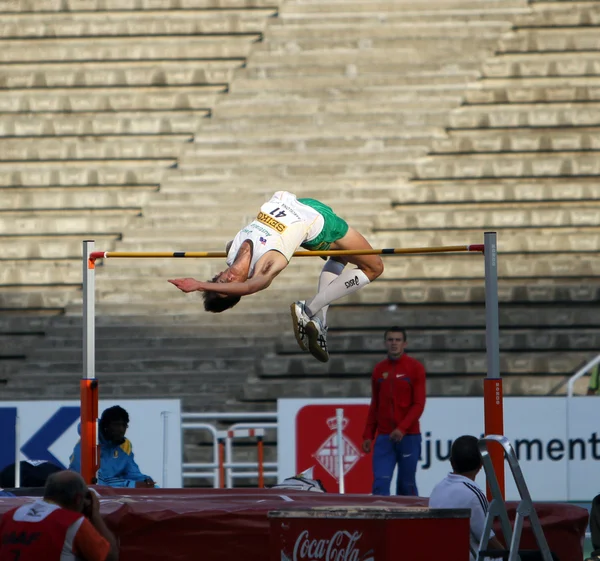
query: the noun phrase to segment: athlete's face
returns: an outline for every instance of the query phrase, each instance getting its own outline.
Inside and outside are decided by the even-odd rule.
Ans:
[[[242,280],[238,278],[238,276],[229,268],[220,273],[215,277],[214,282],[218,283],[222,283],[239,282]],[[221,293],[216,293],[219,297],[223,297],[223,298],[229,295]]]
[[[385,341],[387,351],[389,356],[394,357],[399,357],[404,351],[407,344],[405,340],[402,332],[394,332],[392,331],[387,334]]]

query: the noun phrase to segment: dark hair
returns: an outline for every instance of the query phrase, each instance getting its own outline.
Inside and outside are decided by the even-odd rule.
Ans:
[[[475,436],[467,435],[463,435],[455,440],[452,445],[450,461],[453,468],[456,473],[464,473],[474,471],[480,469],[482,465],[482,460],[478,445],[478,440]]]
[[[54,502],[63,508],[72,509],[77,506],[77,495],[84,497],[88,490],[84,480],[80,475],[75,472],[69,472],[73,477],[64,477],[64,470],[51,474],[48,478],[45,485],[43,498]]]
[[[128,425],[129,423],[129,416],[127,411],[123,408],[117,405],[112,407],[108,408],[102,413],[100,421],[100,425],[102,429],[109,425],[113,422],[118,421],[122,421]]]
[[[402,333],[405,343],[407,340],[407,334],[405,329],[401,327],[395,326],[393,326],[389,328],[384,332],[384,341],[386,340],[389,333],[392,332],[397,332]]]
[[[237,304],[241,300],[241,296],[228,296],[224,297],[216,292],[204,292],[203,295],[205,312],[206,311],[214,313],[219,313],[231,308]],[[208,282],[216,282],[220,275],[219,273]]]

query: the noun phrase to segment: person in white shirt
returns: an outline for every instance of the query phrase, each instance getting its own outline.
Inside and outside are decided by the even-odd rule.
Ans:
[[[484,530],[485,520],[489,505],[484,492],[477,484],[475,480],[483,465],[478,445],[478,440],[475,436],[465,435],[456,439],[452,444],[450,461],[453,471],[434,487],[429,499],[429,507],[434,508],[471,508],[470,527],[470,561],[476,561],[480,541]],[[492,530],[487,549],[492,550],[496,549],[505,550],[504,545],[497,539]]]
[[[232,307],[239,302],[240,298],[266,289],[280,272],[286,268],[294,253],[300,247],[313,251],[338,250],[364,250],[365,254],[336,256],[327,260],[320,274],[317,294],[310,299],[297,301],[291,304],[293,327],[297,342],[303,351],[308,351],[321,362],[328,362],[326,311],[331,302],[354,293],[379,277],[383,271],[383,263],[380,257],[372,252],[373,248],[359,232],[351,227],[329,207],[318,200],[305,198],[298,199],[295,195],[286,191],[278,191],[262,205],[255,219],[239,231],[232,241],[227,244],[227,269],[218,274],[210,281],[204,282],[191,278],[169,279],[171,283],[184,292],[203,292],[206,312],[220,313]],[[346,268],[347,263],[355,266]]]

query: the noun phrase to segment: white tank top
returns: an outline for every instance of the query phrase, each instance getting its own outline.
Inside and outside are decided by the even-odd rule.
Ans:
[[[289,263],[293,254],[305,241],[309,241],[317,237],[323,228],[324,224],[324,217],[314,209],[299,202],[294,194],[284,191],[280,191],[275,193],[269,201],[263,204],[255,220],[238,232],[232,243],[227,256],[227,266],[232,265],[243,242],[249,239],[252,243],[252,255],[249,273],[249,277],[253,276],[255,266],[259,259],[269,251],[276,251],[284,255]]]

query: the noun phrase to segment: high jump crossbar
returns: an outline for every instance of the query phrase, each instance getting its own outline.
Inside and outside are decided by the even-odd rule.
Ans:
[[[94,240],[85,240],[83,244],[83,363],[84,371],[80,386],[81,396],[81,473],[88,484],[94,481],[99,465],[99,452],[97,427],[98,417],[98,384],[95,374],[95,265],[97,259],[124,258],[222,258],[227,256],[227,252],[112,252],[94,251]],[[487,363],[487,372],[484,384],[484,414],[485,434],[504,435],[502,382],[500,374],[499,353],[498,274],[497,263],[497,245],[496,232],[485,232],[483,244],[460,245],[433,247],[349,250],[299,251],[294,253],[294,257],[318,257],[352,255],[408,255],[470,252],[483,253],[485,268],[486,349]],[[504,459],[503,450],[490,450],[490,454],[501,490],[504,497]]]
[[[294,257],[311,257],[365,255],[389,255],[412,254],[451,253],[452,252],[484,252],[484,244],[475,244],[471,245],[465,245],[411,248],[394,248],[374,249],[352,250],[328,250],[298,251],[293,254]],[[110,252],[96,251],[89,254],[89,259],[93,261],[98,259],[119,258],[223,258],[227,257],[227,252]]]

